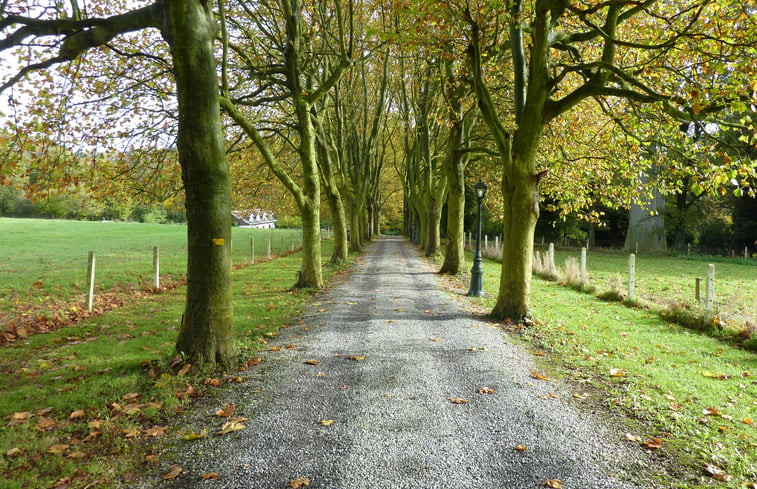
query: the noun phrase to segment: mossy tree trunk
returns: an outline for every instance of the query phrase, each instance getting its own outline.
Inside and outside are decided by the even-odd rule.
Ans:
[[[174,0],[165,3],[165,18],[164,35],[168,39],[173,58],[179,112],[177,145],[186,198],[188,246],[187,291],[185,310],[176,348],[196,364],[231,364],[238,352],[233,327],[230,248],[231,244],[231,182],[225,151],[218,101],[218,84],[213,46],[216,24],[208,4],[197,0]]]

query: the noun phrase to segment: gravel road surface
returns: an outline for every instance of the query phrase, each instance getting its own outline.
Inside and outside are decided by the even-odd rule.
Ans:
[[[225,389],[217,404],[200,407],[181,425],[198,430],[205,426],[211,434],[207,438],[178,444],[173,462],[184,469],[174,481],[155,481],[154,487],[262,489],[296,487],[298,478],[302,487],[335,489],[380,488],[520,489],[545,487],[546,482],[569,489],[656,487],[648,480],[655,462],[645,451],[626,441],[608,417],[590,411],[571,396],[578,388],[558,381],[537,380],[530,371],[540,369],[527,351],[511,343],[506,333],[471,313],[466,300],[444,289],[431,267],[414,248],[400,238],[378,238],[343,283],[328,291],[309,309],[303,324],[288,328],[268,344],[282,346],[281,352],[264,351],[262,363],[245,373],[245,382]],[[249,418],[243,430],[225,435],[216,435],[224,420],[213,414],[227,402],[236,405],[236,414]],[[201,475],[216,472],[219,478],[201,481]],[[452,398],[463,398],[468,403],[453,404]],[[320,422],[334,420],[328,427]]]

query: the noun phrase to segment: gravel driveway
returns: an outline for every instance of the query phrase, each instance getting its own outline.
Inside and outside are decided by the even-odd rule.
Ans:
[[[206,426],[211,435],[204,439],[179,444],[174,462],[184,469],[178,479],[157,482],[155,487],[250,488],[279,488],[296,487],[323,488],[381,488],[520,489],[545,487],[545,483],[574,489],[655,487],[648,480],[655,462],[645,451],[625,441],[606,416],[590,412],[573,398],[576,386],[533,378],[531,370],[539,370],[530,354],[510,342],[506,333],[469,312],[465,300],[443,289],[433,270],[407,242],[397,237],[381,237],[372,244],[345,282],[328,291],[309,310],[303,325],[287,328],[269,345],[282,345],[281,352],[263,352],[263,364],[250,369],[244,382],[224,390],[218,404],[197,409],[185,425]],[[236,414],[249,418],[244,429],[227,435],[214,434],[224,422],[213,413],[225,403],[235,403]],[[218,472],[218,479],[200,480],[203,474]]]

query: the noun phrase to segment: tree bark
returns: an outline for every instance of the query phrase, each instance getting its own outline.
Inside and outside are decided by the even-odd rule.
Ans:
[[[465,194],[464,160],[461,152],[464,134],[463,121],[457,117],[458,112],[453,110],[453,121],[448,140],[448,154],[445,160],[445,170],[447,177],[448,190],[447,209],[447,237],[444,261],[439,273],[456,275],[461,273],[465,270],[464,229]]]
[[[231,183],[220,118],[218,88],[213,45],[216,27],[212,12],[205,3],[195,0],[173,0],[165,3],[166,23],[164,33],[172,52],[177,89],[179,121],[177,146],[185,190],[188,240],[187,297],[184,315],[176,345],[177,351],[184,353],[193,363],[201,365],[231,364],[238,352],[233,330],[230,247],[231,243]]]

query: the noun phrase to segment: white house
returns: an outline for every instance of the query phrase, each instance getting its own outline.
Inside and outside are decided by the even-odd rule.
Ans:
[[[232,217],[233,221],[238,227],[245,228],[272,229],[276,227],[275,224],[277,221],[272,212],[260,209],[256,209],[249,211],[232,211]]]

